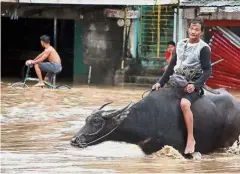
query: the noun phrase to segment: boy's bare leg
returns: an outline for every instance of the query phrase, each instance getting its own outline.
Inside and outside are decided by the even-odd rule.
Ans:
[[[41,69],[39,68],[39,64],[35,64],[34,66],[35,70],[36,73],[39,80],[39,82],[34,86],[39,86],[44,85],[42,77]]]
[[[45,76],[44,81],[49,82],[49,78],[47,76],[46,78]]]

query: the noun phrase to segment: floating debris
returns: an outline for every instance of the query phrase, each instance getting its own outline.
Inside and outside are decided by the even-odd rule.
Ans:
[[[160,157],[165,156],[170,157],[176,159],[184,159],[184,158],[179,151],[175,149],[171,146],[165,145],[162,149],[157,152],[153,154],[153,157]]]

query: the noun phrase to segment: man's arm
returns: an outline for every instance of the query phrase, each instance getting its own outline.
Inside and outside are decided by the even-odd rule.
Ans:
[[[177,59],[177,55],[175,54],[172,58],[169,65],[168,66],[166,70],[163,75],[159,81],[159,82],[162,88],[164,86],[166,82],[168,82],[170,75],[172,75],[174,71],[174,66],[176,65]]]
[[[210,50],[206,45],[205,48],[204,46],[200,52],[200,57],[201,67],[203,71],[203,74],[199,77],[201,78],[197,79],[195,83],[194,84],[195,88],[198,90],[201,88],[211,75],[212,71],[211,62],[211,54]]]
[[[36,64],[42,62],[47,58],[49,57],[50,51],[51,50],[45,50],[43,54],[39,59],[32,61],[32,64]]]
[[[34,61],[38,59],[43,56],[44,52],[44,50],[42,53],[37,56],[34,60]]]

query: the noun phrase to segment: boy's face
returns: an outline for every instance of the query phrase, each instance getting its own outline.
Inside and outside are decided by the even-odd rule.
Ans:
[[[168,52],[173,53],[175,50],[175,46],[170,44],[169,43],[167,50]]]
[[[40,41],[42,46],[43,46],[44,48],[45,44],[42,40]]]

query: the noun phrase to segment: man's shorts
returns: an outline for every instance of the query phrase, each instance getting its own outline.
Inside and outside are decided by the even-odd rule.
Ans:
[[[50,81],[55,73],[56,74],[60,72],[61,72],[62,68],[62,65],[54,62],[55,63],[49,62],[43,62],[39,63],[39,66],[42,71],[47,72],[46,76],[46,78],[47,76]]]
[[[195,91],[191,93],[189,93],[185,92],[183,96],[181,97],[184,98],[190,101],[191,104],[201,97],[200,93],[198,92],[200,91]]]

